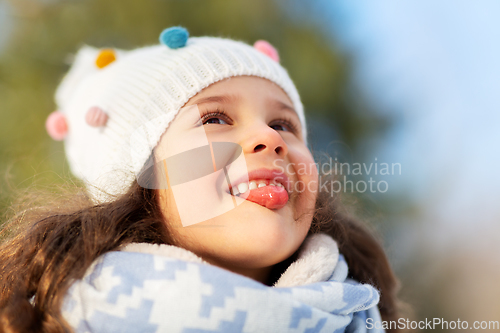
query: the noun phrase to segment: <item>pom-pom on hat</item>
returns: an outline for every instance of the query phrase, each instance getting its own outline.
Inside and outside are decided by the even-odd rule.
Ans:
[[[172,28],[165,29],[160,35],[159,39],[161,43],[167,46],[172,49],[177,49],[185,46],[189,37],[189,33],[185,28],[181,27],[170,27]]]
[[[125,192],[142,169],[159,140],[177,113],[188,100],[203,89],[216,82],[233,76],[256,76],[270,80],[282,88],[289,97],[301,121],[305,138],[306,134],[305,117],[299,95],[286,70],[280,65],[277,51],[268,42],[259,41],[253,46],[240,41],[214,37],[190,37],[186,29],[181,27],[172,27],[163,31],[160,36],[160,44],[127,51],[115,49],[98,49],[86,46],[75,54],[73,65],[56,91],[56,100],[59,112],[47,122],[47,128],[53,139],[64,140],[66,154],[72,173],[86,183],[95,201],[101,202],[113,199],[108,194],[117,195]],[[141,141],[133,138],[138,128],[146,126]]]

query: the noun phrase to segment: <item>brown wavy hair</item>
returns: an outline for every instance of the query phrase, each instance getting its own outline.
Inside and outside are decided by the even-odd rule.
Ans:
[[[93,261],[101,255],[133,242],[143,242],[157,244],[173,244],[159,205],[157,191],[143,188],[135,181],[127,193],[108,203],[94,205],[81,189],[77,194],[61,196],[51,204],[32,209],[25,209],[5,223],[0,233],[3,240],[0,246],[0,332],[72,332],[71,328],[62,317],[61,308],[64,297],[73,280],[82,278]],[[383,320],[397,320],[399,314],[397,296],[398,282],[390,266],[384,251],[379,242],[367,228],[357,221],[340,213],[337,198],[328,193],[319,191],[311,227],[309,233],[323,232],[329,234],[338,242],[340,250],[348,264],[350,277],[360,282],[374,285],[381,293],[379,307]],[[274,266],[278,277],[290,262],[290,258],[284,262]]]

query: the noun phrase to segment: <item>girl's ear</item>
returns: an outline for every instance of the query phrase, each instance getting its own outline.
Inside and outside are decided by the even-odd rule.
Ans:
[[[259,51],[268,56],[275,61],[279,63],[280,59],[279,60],[279,55],[276,49],[268,42],[264,40],[259,40],[255,42],[253,46]]]

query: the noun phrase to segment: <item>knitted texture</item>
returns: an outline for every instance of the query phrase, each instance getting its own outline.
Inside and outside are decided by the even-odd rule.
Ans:
[[[111,199],[106,194],[116,195],[124,192],[140,172],[160,138],[183,105],[192,97],[206,87],[218,81],[235,76],[255,76],[267,79],[280,86],[289,97],[301,121],[305,139],[307,134],[302,104],[298,93],[286,70],[276,61],[248,44],[234,40],[212,37],[189,37],[185,46],[177,49],[172,49],[164,45],[151,46],[129,51],[115,50],[116,60],[101,69],[96,66],[96,60],[101,51],[86,45],[76,54],[73,65],[56,92],[56,100],[59,110],[65,115],[69,129],[65,142],[66,155],[72,172],[86,183],[97,202]],[[108,118],[105,127],[91,126],[85,121],[89,109],[95,107],[102,109]]]

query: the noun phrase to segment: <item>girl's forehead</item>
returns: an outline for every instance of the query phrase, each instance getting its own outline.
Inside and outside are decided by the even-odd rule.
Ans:
[[[191,98],[185,105],[200,104],[214,102],[225,104],[236,103],[250,99],[254,101],[267,101],[272,103],[276,101],[287,104],[291,107],[293,104],[287,94],[275,83],[266,79],[254,76],[239,76],[237,77],[231,77],[221,81],[216,82],[207,87]]]

